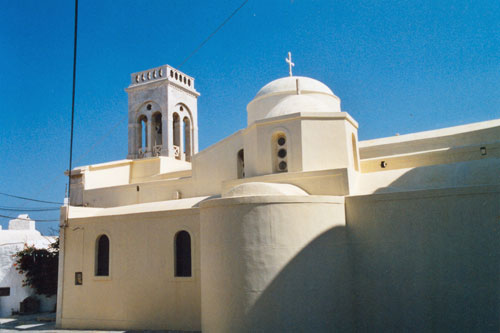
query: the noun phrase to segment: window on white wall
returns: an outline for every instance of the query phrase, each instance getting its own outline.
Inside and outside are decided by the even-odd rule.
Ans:
[[[110,247],[109,238],[105,235],[101,235],[96,242],[96,276],[109,276],[109,257]]]
[[[176,277],[188,277],[192,276],[191,257],[191,237],[187,231],[181,231],[176,234],[174,239],[175,261],[175,265],[174,269]]]
[[[238,179],[245,178],[244,159],[244,150],[242,149],[238,151],[237,156],[237,177]]]

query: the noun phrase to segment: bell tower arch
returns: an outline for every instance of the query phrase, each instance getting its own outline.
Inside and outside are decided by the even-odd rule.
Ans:
[[[167,156],[186,161],[191,161],[191,156],[198,152],[197,98],[201,95],[195,90],[193,78],[168,65],[164,65],[156,68],[131,74],[131,84],[125,89],[128,94],[128,159],[136,159],[160,156]]]

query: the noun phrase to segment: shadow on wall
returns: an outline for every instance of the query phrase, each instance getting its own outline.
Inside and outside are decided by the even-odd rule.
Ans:
[[[263,332],[292,332],[297,331],[318,332],[351,331],[353,326],[351,317],[352,309],[352,291],[351,280],[352,272],[350,256],[345,227],[335,227],[317,237],[296,255],[283,269],[263,292],[247,315],[247,325],[248,331]]]
[[[447,188],[453,187],[489,185],[500,184],[500,159],[487,158],[489,159],[469,161],[447,164],[418,167],[411,170],[395,180],[386,187],[380,188],[374,193],[388,193],[398,191],[402,191],[426,189]]]
[[[346,198],[346,216],[349,227],[349,236],[352,241],[352,254],[355,265],[353,274],[355,287],[354,303],[356,328],[361,331],[375,331],[466,332],[500,332],[500,185],[488,187],[456,188],[422,191],[415,191]],[[406,175],[411,178],[411,172]]]

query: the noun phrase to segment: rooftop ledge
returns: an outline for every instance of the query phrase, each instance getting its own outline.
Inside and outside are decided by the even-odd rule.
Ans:
[[[142,86],[154,82],[165,81],[165,80],[173,83],[178,86],[198,95],[200,94],[195,90],[195,79],[176,69],[168,65],[163,65],[155,68],[133,73],[131,75],[131,85],[125,90],[129,89]]]
[[[500,127],[500,119],[486,121],[463,125],[456,126],[433,130],[418,132],[409,134],[399,135],[388,137],[369,140],[361,141],[359,143],[359,148],[366,148],[379,145],[408,142],[425,139],[438,138],[482,130],[496,127]]]

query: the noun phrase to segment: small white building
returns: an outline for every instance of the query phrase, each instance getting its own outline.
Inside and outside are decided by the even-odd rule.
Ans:
[[[55,237],[51,236],[43,236],[40,232],[35,229],[35,221],[29,218],[28,214],[21,214],[15,219],[9,221],[8,230],[0,230],[0,317],[10,316],[12,313],[20,310],[20,303],[27,297],[35,294],[34,290],[29,287],[23,287],[24,276],[19,273],[14,265],[15,261],[14,254],[22,250],[26,245],[38,248],[46,248],[55,241]],[[48,298],[37,294],[37,297],[40,301],[41,311],[53,311],[55,303],[56,296]]]

